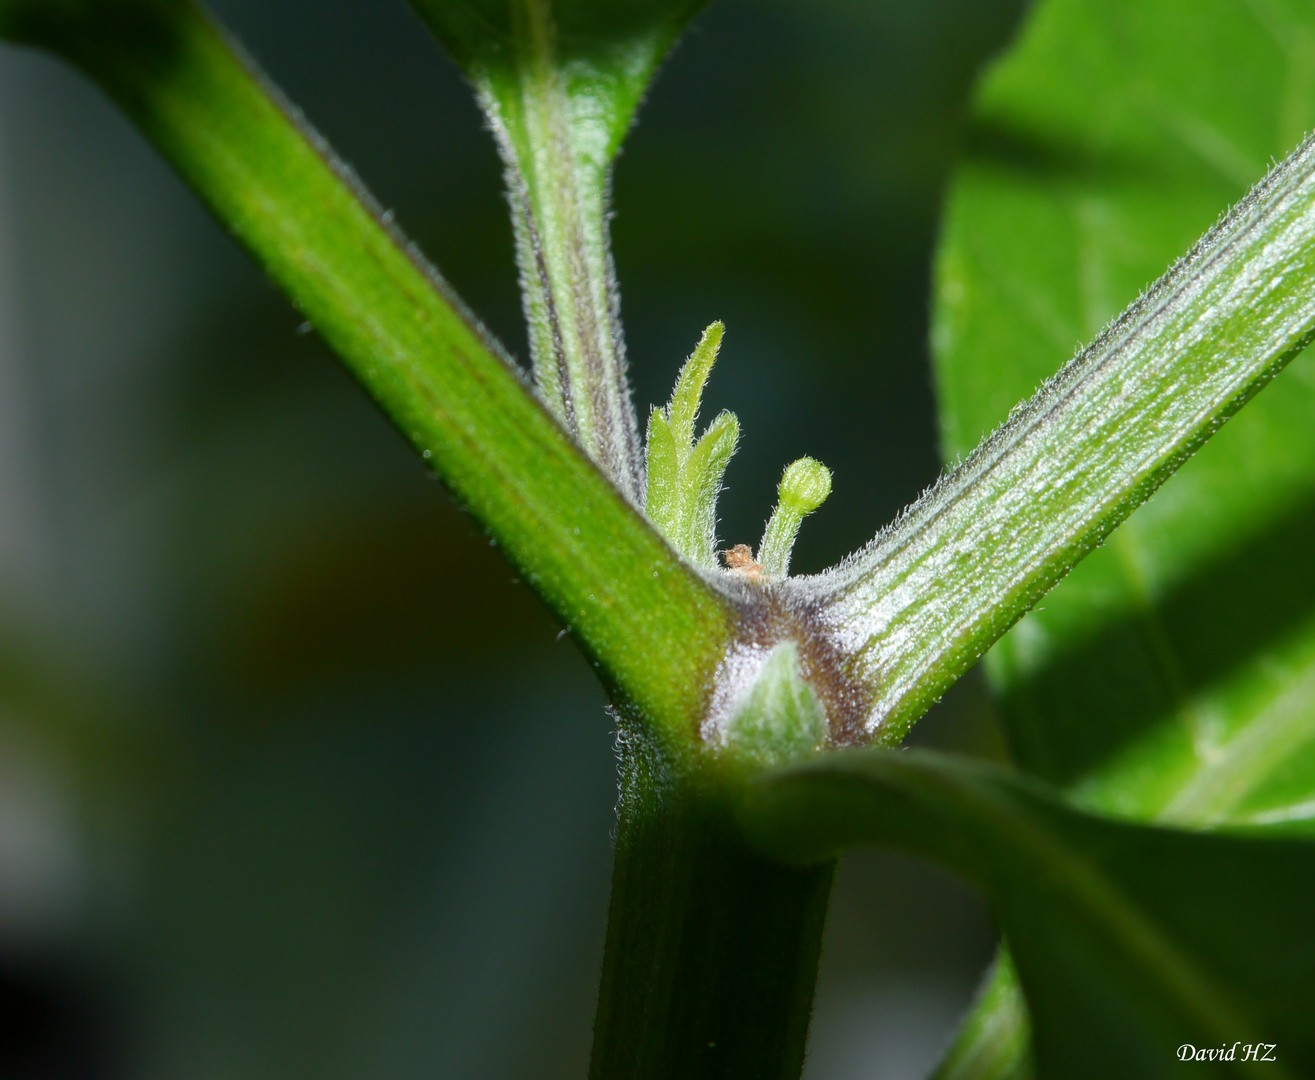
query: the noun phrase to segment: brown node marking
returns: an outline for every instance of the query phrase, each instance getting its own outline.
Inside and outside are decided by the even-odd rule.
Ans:
[[[864,745],[873,740],[866,726],[873,710],[875,689],[867,680],[857,676],[848,657],[838,644],[816,605],[789,588],[788,583],[762,579],[748,579],[738,592],[739,617],[736,637],[742,645],[753,646],[765,653],[784,640],[794,641],[798,651],[802,676],[821,701],[828,720],[830,747]],[[741,573],[734,575],[744,581],[748,576]]]
[[[751,579],[756,579],[762,576],[763,566],[755,560],[752,548],[748,545],[742,543],[721,552],[725,561],[727,568]]]

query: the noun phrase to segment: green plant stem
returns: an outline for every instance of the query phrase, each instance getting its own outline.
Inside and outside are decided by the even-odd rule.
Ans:
[[[658,62],[704,0],[650,0],[637,4],[618,4],[611,0],[463,0],[410,0],[413,8],[454,56],[476,88],[504,161],[516,237],[516,252],[537,386],[548,406],[635,506],[643,506],[644,459],[628,383],[615,271],[610,252],[608,221],[611,166]]]
[[[656,59],[640,48],[629,65],[639,78],[606,78],[600,68],[589,64],[583,81],[562,57],[551,0],[511,0],[497,15],[503,25],[470,27],[450,6],[421,0],[413,5],[460,59],[475,86],[505,165],[516,241],[516,254],[536,383],[546,405],[635,506],[642,506],[644,485],[643,455],[627,375],[617,287],[607,224],[610,167],[638,96]]]
[[[516,239],[516,252],[536,380],[544,399],[592,457],[636,506],[643,506],[643,455],[627,375],[618,293],[608,234],[607,207],[612,149],[603,120],[576,106],[556,54],[556,30],[547,0],[521,0],[513,5],[513,47],[519,55],[514,78],[476,77],[481,101],[494,129],[506,167]]]
[[[1096,546],[1312,339],[1315,329],[1315,143],[1308,141],[1262,182],[1190,252],[964,461],[859,553],[826,575],[790,582],[805,602],[821,609],[855,680],[872,688],[873,704],[866,735],[889,743],[899,738],[935,699],[1079,560]]]
[[[643,754],[627,751],[626,782],[594,1068],[596,1076],[798,1076],[804,1043],[831,869],[780,867],[747,848],[731,824],[721,774],[690,751],[711,667],[721,655],[731,617],[585,458],[535,400],[415,253],[401,246],[319,143],[310,138],[193,5],[154,2],[53,9],[39,4],[0,4],[0,29],[58,49],[105,86],[299,306],[394,421],[487,527],[528,579],[568,622],[647,737]],[[641,763],[667,762],[660,774]]]
[[[824,921],[833,866],[786,867],[749,848],[732,818],[732,795],[738,781],[715,763],[672,770],[641,742],[629,741],[626,756],[608,932],[590,1077],[594,1080],[659,1080],[703,1078],[797,1080],[802,1066]]]
[[[435,271],[391,229],[323,142],[308,131],[197,7],[181,0],[9,0],[0,3],[0,34],[51,48],[79,66],[105,88],[300,309],[406,437],[475,516],[587,651],[617,699],[642,714],[659,733],[684,746],[694,738],[708,677],[721,655],[732,622],[726,606],[689,571],[548,415],[486,334],[457,303]]]

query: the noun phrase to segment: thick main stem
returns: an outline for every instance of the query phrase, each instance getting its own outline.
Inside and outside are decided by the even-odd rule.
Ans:
[[[510,71],[478,78],[481,100],[493,126],[505,162],[515,230],[517,259],[536,381],[545,402],[634,505],[642,505],[643,465],[637,420],[630,397],[616,283],[607,224],[610,163],[615,150],[611,117],[590,94],[572,95],[569,72],[558,60],[552,15],[545,0],[520,0],[512,5],[514,46],[519,60]]]
[[[633,742],[624,750],[622,792],[610,915],[590,1080],[655,1080],[717,1078],[728,1080],[797,1080],[802,1069],[825,915],[833,875],[832,864],[797,869],[768,861],[747,846],[729,813],[735,779],[715,763],[673,768],[648,746]]]

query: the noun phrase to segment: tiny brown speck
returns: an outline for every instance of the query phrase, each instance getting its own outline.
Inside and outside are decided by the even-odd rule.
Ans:
[[[763,566],[754,559],[752,549],[746,544],[739,544],[722,552],[727,567],[748,577],[755,578],[759,577],[763,570]]]

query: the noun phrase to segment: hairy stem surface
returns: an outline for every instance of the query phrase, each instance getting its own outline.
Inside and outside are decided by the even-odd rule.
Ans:
[[[608,210],[611,164],[659,60],[701,0],[660,0],[630,5],[555,2],[551,0],[471,0],[461,6],[436,0],[411,0],[413,6],[462,66],[474,84],[505,164],[516,239],[516,252],[535,375],[544,402],[634,505],[643,504],[644,460],[628,383],[617,286],[609,245]]]
[[[513,5],[513,45],[519,57],[514,79],[477,78],[482,104],[492,123],[506,167],[516,238],[516,252],[536,380],[545,401],[591,456],[635,505],[642,505],[643,461],[637,421],[628,383],[617,286],[608,237],[607,208],[612,149],[606,117],[590,115],[589,103],[576,100],[568,90],[569,75],[558,62],[554,21],[547,0],[521,0]]]
[[[406,437],[485,527],[590,655],[615,696],[645,717],[658,735],[687,745],[696,729],[707,682],[729,636],[732,615],[579,451],[421,256],[380,220],[378,210],[323,142],[307,130],[195,5],[179,0],[0,0],[0,33],[59,51],[103,86],[297,305]]]
[[[1012,414],[1005,424],[862,551],[828,574],[792,582],[800,601],[822,611],[855,680],[874,689],[866,735],[895,741],[939,695],[1075,564],[1104,538],[1315,336],[1315,143],[1307,142],[1261,184],[1098,338]]]
[[[629,740],[624,748],[623,785],[608,932],[590,1080],[669,1080],[673,1078],[797,1080],[802,1066],[833,866],[786,867],[748,847],[731,814],[736,780],[714,762],[673,770],[639,740]]]

